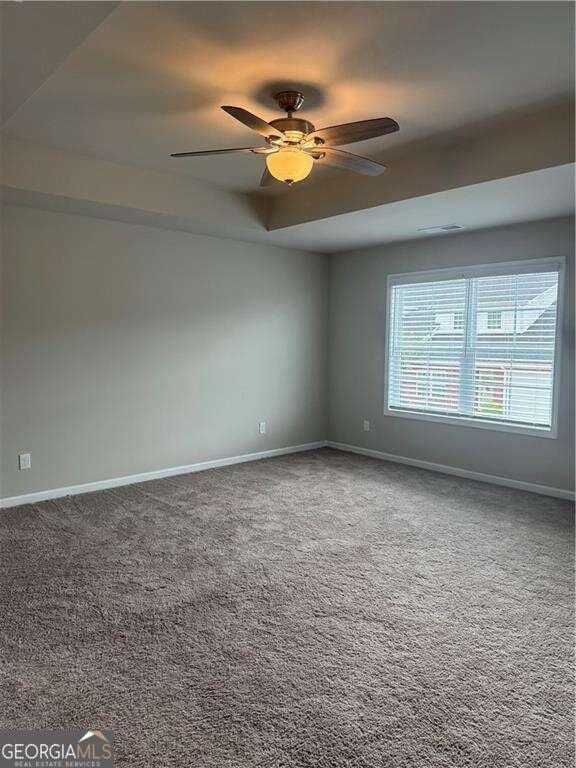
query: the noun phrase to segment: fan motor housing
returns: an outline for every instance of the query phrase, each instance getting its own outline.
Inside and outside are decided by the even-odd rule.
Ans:
[[[270,124],[282,132],[291,131],[298,131],[305,135],[314,132],[315,126],[307,120],[299,118],[289,117],[287,118],[281,118],[270,121]]]

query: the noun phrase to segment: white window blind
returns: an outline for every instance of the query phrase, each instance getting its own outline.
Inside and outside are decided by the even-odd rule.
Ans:
[[[558,293],[560,265],[557,261],[537,269],[526,263],[516,266],[514,272],[489,273],[486,268],[456,272],[442,271],[441,277],[427,278],[425,274],[392,278],[389,291],[387,394],[387,411],[470,419],[478,422],[550,430],[553,422],[553,411]]]

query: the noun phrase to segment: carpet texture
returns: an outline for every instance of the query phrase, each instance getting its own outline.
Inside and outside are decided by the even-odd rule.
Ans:
[[[558,768],[573,765],[572,670],[572,509],[568,503],[326,449],[21,507],[0,513],[1,615],[1,717],[3,727],[105,727],[114,730],[118,765],[132,768],[426,768],[433,765],[484,768]]]

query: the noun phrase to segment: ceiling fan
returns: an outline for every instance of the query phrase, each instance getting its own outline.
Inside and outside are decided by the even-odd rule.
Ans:
[[[267,122],[241,107],[221,106],[224,111],[265,138],[265,146],[175,153],[171,157],[185,157],[237,153],[252,153],[265,156],[266,166],[261,181],[261,186],[269,186],[275,179],[291,185],[308,177],[315,163],[372,176],[382,173],[386,168],[384,164],[335,148],[344,145],[399,131],[399,124],[389,117],[372,119],[338,125],[316,130],[314,125],[307,120],[293,116],[302,106],[305,97],[299,91],[281,91],[274,96],[279,108],[286,112],[286,117]]]

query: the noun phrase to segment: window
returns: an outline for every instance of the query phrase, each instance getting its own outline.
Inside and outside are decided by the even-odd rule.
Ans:
[[[555,436],[554,410],[558,360],[557,348],[558,302],[562,263],[558,258],[534,261],[393,276],[389,278],[388,302],[386,414]]]
[[[456,312],[454,315],[454,321],[453,326],[454,330],[458,331],[462,331],[464,327],[464,312]]]
[[[487,329],[501,329],[502,325],[502,311],[491,311],[487,313]]]

